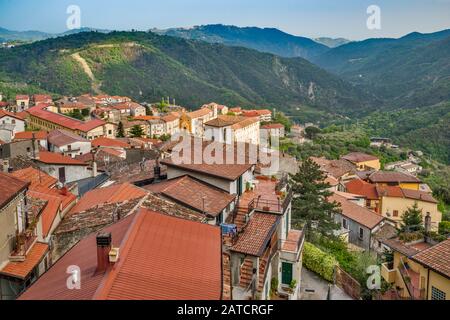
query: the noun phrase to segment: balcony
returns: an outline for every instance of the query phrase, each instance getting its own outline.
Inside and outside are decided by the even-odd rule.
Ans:
[[[280,240],[281,259],[293,262],[297,262],[303,246],[305,236],[303,231],[293,229],[289,231],[287,236],[285,240]]]
[[[381,265],[381,274],[384,280],[387,282],[391,284],[395,282],[396,272],[396,270],[393,265],[393,262],[386,262]]]
[[[401,261],[399,267],[399,271],[405,284],[410,297],[413,300],[421,300],[425,299],[425,289],[420,289],[420,273],[416,272],[410,268],[407,262]]]
[[[17,235],[15,239],[15,247],[14,251],[10,253],[9,260],[12,262],[21,262],[25,261],[26,255],[31,248],[34,244],[36,242],[37,238],[33,233],[29,232],[24,232],[24,233]]]

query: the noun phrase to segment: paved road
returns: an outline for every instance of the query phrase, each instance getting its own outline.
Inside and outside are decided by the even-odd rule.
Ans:
[[[329,282],[321,278],[314,273],[303,267],[302,272],[302,277],[301,284],[302,288],[299,300],[326,300],[328,291]],[[331,288],[331,300],[352,300],[352,298],[336,286],[332,285]]]

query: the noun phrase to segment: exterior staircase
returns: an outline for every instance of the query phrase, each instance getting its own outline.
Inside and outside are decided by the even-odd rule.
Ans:
[[[240,206],[238,206],[237,209],[236,215],[234,219],[234,223],[237,227],[238,232],[242,230],[246,224],[246,216],[248,213],[248,207]]]
[[[240,280],[239,284],[241,288],[247,289],[249,286],[251,282],[253,273],[253,261],[250,259],[246,258],[240,270]]]

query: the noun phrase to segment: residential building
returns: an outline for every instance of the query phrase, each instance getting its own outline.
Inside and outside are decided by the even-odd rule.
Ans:
[[[273,277],[279,281],[275,291],[279,299],[298,299],[301,286],[302,254],[304,239],[304,232],[291,228],[291,206],[292,194],[288,185],[284,185],[279,181],[274,181],[266,177],[257,177],[257,181],[252,188],[248,190],[241,196],[236,213],[229,220],[229,224],[237,226],[237,234],[231,236],[231,241],[227,241],[225,236],[225,253],[229,255],[229,263],[232,298],[236,300],[257,299],[271,299],[271,285]]]
[[[0,146],[0,159],[5,159],[12,160],[20,157],[32,159],[38,157],[40,152],[39,147],[39,142],[36,140],[22,140],[20,141],[14,141],[9,143],[5,143]]]
[[[33,282],[45,271],[47,262],[48,245],[37,241],[35,221],[36,218],[28,214],[27,208],[29,204],[30,200],[27,199],[26,194],[30,183],[17,178],[11,175],[0,172],[0,212],[0,283],[0,300],[11,300],[16,298],[18,294]]]
[[[60,114],[45,110],[49,106],[45,104],[28,109],[29,117],[29,125],[34,128],[50,131],[57,129],[66,130],[90,140],[100,137],[107,137],[114,138],[117,125],[98,119],[94,119],[87,121],[82,121]]]
[[[277,123],[270,123],[272,124],[268,124],[261,126],[261,130],[263,135],[267,137],[271,137],[273,136],[281,138],[285,136],[285,129],[284,125]]]
[[[153,119],[148,121],[149,125],[149,137],[160,137],[165,134],[166,134],[166,124],[163,120],[159,119]]]
[[[42,170],[51,176],[59,180],[63,184],[72,182],[90,177],[92,174],[90,170],[88,170],[88,164],[76,159],[72,159],[71,157],[55,153],[44,151],[39,152],[39,158],[35,160],[41,170]]]
[[[17,132],[25,131],[25,122],[23,118],[14,113],[3,110],[0,110],[0,139],[6,142],[11,142]],[[10,132],[6,134],[1,132],[2,130]]]
[[[350,162],[354,165],[356,166],[357,170],[362,171],[373,169],[376,170],[380,170],[381,166],[379,159],[379,158],[372,155],[367,154],[359,152],[353,152],[348,154],[341,157],[341,158]]]
[[[373,184],[384,186],[398,186],[404,189],[420,190],[421,181],[416,177],[410,174],[399,172],[382,171],[378,171],[370,174],[365,180]]]
[[[217,300],[222,298],[222,270],[221,233],[219,227],[170,216],[142,208],[135,214],[130,215],[105,228],[101,232],[92,234],[79,242],[63,256],[30,288],[20,296],[21,300],[49,299],[68,300],[80,299],[89,300],[113,300],[122,299],[155,300],[163,299],[176,300]],[[80,279],[81,285],[77,291],[67,287],[67,268],[75,264],[82,270]],[[131,274],[129,270],[134,270]]]
[[[29,96],[27,95],[17,95],[16,98],[16,111],[18,112],[27,110],[29,108],[30,100]]]
[[[246,117],[255,117],[259,118],[259,121],[262,122],[271,122],[272,120],[272,113],[270,110],[264,109],[262,110],[242,110],[242,115]]]
[[[376,233],[383,224],[384,218],[378,214],[364,207],[359,205],[340,193],[335,193],[329,197],[328,201],[338,203],[341,209],[341,213],[334,214],[334,221],[339,224],[346,233],[348,232],[348,242],[369,251],[373,241],[373,234]]]
[[[338,180],[340,185],[337,189],[341,191],[345,191],[343,185],[347,182],[353,180],[357,178],[356,171],[356,167],[351,163],[347,161],[342,159],[336,160],[329,160],[323,157],[320,158],[316,157],[311,157],[312,160],[322,168],[320,169],[333,177]]]
[[[426,192],[404,188],[397,186],[390,186],[370,184],[364,181],[358,180],[354,180],[345,185],[348,192],[365,196],[366,198],[366,207],[380,214],[388,220],[392,222],[397,228],[401,225],[403,213],[409,208],[417,204],[418,208],[422,211],[424,222],[427,215],[431,216],[431,226],[432,230],[437,230],[438,225],[442,218],[442,214],[438,209],[437,202],[432,195]]]
[[[203,137],[204,132],[204,128],[203,124],[217,117],[217,109],[212,110],[208,108],[203,108],[201,109],[187,113],[183,113],[180,118],[180,129],[184,130],[196,137]]]
[[[59,129],[53,131],[48,134],[48,150],[55,153],[59,153],[73,158],[78,155],[86,154],[91,152],[91,141],[74,134],[71,132]]]
[[[180,116],[176,113],[171,113],[169,114],[161,117],[161,119],[165,124],[165,130],[164,128],[165,133],[172,136],[176,134],[180,131]]]
[[[32,96],[32,100],[34,104],[34,105],[38,105],[42,103],[46,103],[49,104],[53,102],[53,100],[51,96],[50,95],[42,94],[35,94]]]
[[[48,151],[48,140],[47,142],[48,131],[40,130],[42,131],[27,131],[17,132],[14,137],[14,141],[19,141],[30,140],[34,139],[38,141],[40,146],[44,149]]]
[[[235,194],[239,196],[244,193],[247,187],[251,183],[254,178],[253,174],[255,167],[257,161],[249,156],[244,154],[241,163],[238,160],[238,144],[235,144],[235,151],[230,150],[226,144],[215,142],[207,142],[200,139],[192,139],[185,148],[191,148],[191,150],[189,158],[183,159],[183,152],[188,152],[188,150],[183,150],[173,151],[171,157],[161,160],[161,164],[167,166],[167,178],[171,179],[186,175],[189,175],[193,177],[215,186],[231,194]],[[217,149],[218,150],[223,149],[222,157],[216,159],[215,163],[209,163],[201,158],[199,163],[196,158],[199,153],[205,154],[205,148]]]
[[[194,210],[206,216],[209,223],[219,225],[225,222],[228,217],[234,210],[236,203],[236,194],[231,194],[219,188],[187,175],[176,178],[167,180],[162,182],[145,186],[144,189],[160,195]]]
[[[203,105],[201,108],[208,108],[212,110],[215,108],[217,109],[217,114],[220,115],[227,115],[229,111],[229,109],[227,106],[218,104],[213,102],[211,102],[211,103]]]
[[[383,146],[390,148],[392,145],[392,140],[388,138],[378,137],[371,137],[370,140],[370,146],[379,148]]]
[[[221,115],[216,118],[204,123],[204,135],[205,139],[222,143],[232,144],[238,142],[258,145],[260,140],[260,133],[259,122],[257,118],[248,118],[239,116]]]
[[[450,262],[450,238],[437,244],[430,243],[425,239],[421,239],[411,242],[404,242],[397,238],[388,239],[383,242],[393,253],[393,260],[382,264],[381,269],[381,274],[385,281],[394,286],[390,292],[390,296],[385,295],[385,299],[437,300],[450,300],[450,274],[449,270]]]
[[[76,196],[65,187],[58,189],[56,185],[58,180],[39,170],[31,167],[12,172],[12,176],[31,183],[27,192],[27,197],[34,200],[37,204],[40,200],[44,205],[39,215],[36,215],[37,240],[43,243],[50,243],[53,232],[59,225],[61,221],[64,217],[75,204],[77,199]],[[51,262],[51,254],[49,257]]]

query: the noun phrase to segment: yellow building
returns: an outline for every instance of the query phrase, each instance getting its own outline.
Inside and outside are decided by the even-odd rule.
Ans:
[[[381,166],[379,158],[375,157],[375,156],[359,152],[353,152],[341,157],[341,158],[350,162],[356,166],[357,170],[362,171],[373,169],[376,170],[380,170]]]
[[[450,300],[450,238],[444,241],[435,245],[424,242],[406,244],[397,239],[383,240],[383,244],[390,248],[393,252],[393,261],[381,265],[381,274],[384,280],[391,284],[401,298],[415,299],[420,300]]]
[[[115,138],[116,125],[99,119],[95,119],[87,121],[82,121],[47,110],[46,107],[34,107],[27,111],[29,115],[28,122],[29,126],[33,128],[49,131],[60,129],[66,130],[90,140],[100,137]]]
[[[388,171],[378,171],[369,175],[367,179],[370,183],[376,184],[380,186],[398,186],[404,189],[420,190],[421,180],[416,177],[412,175],[400,172]]]

